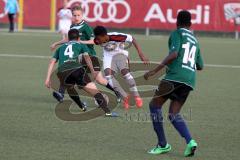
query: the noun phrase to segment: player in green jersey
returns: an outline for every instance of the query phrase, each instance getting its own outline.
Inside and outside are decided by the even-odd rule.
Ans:
[[[94,79],[96,74],[94,69],[89,55],[88,56],[89,50],[85,44],[80,44],[77,42],[79,39],[79,31],[75,29],[71,29],[68,33],[69,42],[64,44],[57,49],[50,62],[48,69],[47,76],[45,81],[45,85],[50,89],[50,79],[55,63],[59,62],[58,63],[58,70],[57,74],[61,84],[67,91],[71,99],[84,111],[87,109],[82,105],[78,94],[74,87],[75,84],[81,89],[83,89],[95,98],[98,104],[105,112],[107,116],[113,116],[107,106],[107,103],[101,92],[97,88],[95,84],[91,81],[87,73],[84,65],[87,65],[90,70]],[[81,63],[80,59],[85,59],[86,64]]]
[[[82,41],[86,41],[93,42],[94,37],[92,29],[83,19],[83,11],[81,7],[80,6],[76,6],[72,8],[73,22],[73,23],[70,28],[71,29],[75,29],[79,30],[80,35],[80,39],[79,42]],[[94,70],[97,72],[96,81],[98,83],[113,91],[116,95],[117,97],[117,101],[120,102],[121,100],[120,94],[116,91],[113,88],[108,82],[106,78],[104,78],[101,72],[101,69],[99,61],[96,55],[96,53],[94,49],[94,45],[92,44],[88,44],[87,46],[89,50],[89,54],[91,59],[93,63]],[[57,45],[63,44],[63,43],[67,42],[67,39],[63,39],[63,40],[53,43],[51,46],[52,49],[55,49]],[[83,63],[86,63],[84,60]],[[89,70],[88,68],[88,72],[90,72]]]
[[[165,77],[161,82],[152,99],[149,105],[153,126],[158,138],[158,142],[157,146],[150,150],[148,153],[153,154],[159,154],[168,152],[171,150],[171,146],[167,143],[164,132],[163,125],[163,118],[161,109],[164,103],[169,99],[171,100],[169,110],[169,119],[175,128],[183,138],[185,138],[187,146],[184,153],[184,156],[193,156],[198,144],[196,142],[192,137],[184,120],[180,114],[180,111],[186,100],[191,90],[193,90],[195,86],[195,78],[196,70],[203,70],[203,62],[200,51],[199,44],[197,40],[193,34],[189,29],[191,25],[191,16],[190,12],[183,10],[178,13],[177,20],[177,29],[171,33],[168,44],[169,48],[169,53],[167,57],[154,69],[146,73],[144,77],[146,80],[150,77],[154,75],[166,66],[167,66],[167,71]],[[171,88],[166,93],[161,92],[167,88]]]

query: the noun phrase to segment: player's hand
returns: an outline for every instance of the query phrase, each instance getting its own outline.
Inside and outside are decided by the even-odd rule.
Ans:
[[[149,64],[149,59],[145,57],[143,52],[139,52],[140,58],[142,62],[146,65],[147,64]]]
[[[144,56],[142,56],[141,59],[145,65],[149,64],[150,63],[148,58],[147,58]]]
[[[45,82],[45,86],[48,88],[50,88],[51,84],[49,79],[46,79]]]
[[[93,71],[91,73],[94,80],[96,80],[98,73],[99,72]]]
[[[146,80],[150,79],[148,78],[156,74],[156,71],[154,70],[153,70],[146,72],[144,75],[144,79]]]
[[[57,46],[54,42],[50,47],[51,51],[54,51],[56,48]]]

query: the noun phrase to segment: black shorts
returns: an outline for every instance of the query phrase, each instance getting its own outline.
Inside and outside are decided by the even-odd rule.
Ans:
[[[190,91],[194,90],[189,86],[183,83],[175,82],[174,81],[162,80],[159,85],[158,88],[155,93],[155,96],[160,96],[166,99],[176,100],[177,101],[182,102],[184,103],[189,95]]]
[[[83,67],[80,68],[69,70],[62,72],[58,72],[58,74],[57,74],[60,81],[61,86],[63,86],[67,88],[68,87],[70,87],[74,85],[78,85],[79,88],[81,88],[85,86],[89,83],[91,82],[91,80],[87,73],[86,72],[85,68]]]
[[[90,54],[90,59],[91,59],[94,70],[95,71],[101,71],[101,67],[100,63],[98,59],[99,58],[95,56],[91,56]],[[86,66],[87,64],[84,58],[82,60],[82,64]],[[87,73],[90,73],[90,70],[87,66],[86,69]]]

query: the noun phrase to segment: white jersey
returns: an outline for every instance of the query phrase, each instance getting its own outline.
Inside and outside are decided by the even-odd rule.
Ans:
[[[110,39],[108,43],[102,44],[103,50],[103,55],[104,57],[109,56],[113,56],[117,54],[123,54],[127,56],[128,56],[128,51],[126,49],[130,47],[132,43],[133,39],[133,37],[131,35],[122,33],[115,32],[111,32],[109,33],[108,34]]]
[[[71,20],[72,16],[71,10],[69,9],[63,9],[65,8],[61,9],[58,13],[58,16],[60,20]]]
[[[59,21],[58,28],[59,26],[59,31],[60,31],[65,34],[67,34],[69,30],[72,23],[72,14],[70,9],[63,9],[65,8],[61,9],[58,13]]]

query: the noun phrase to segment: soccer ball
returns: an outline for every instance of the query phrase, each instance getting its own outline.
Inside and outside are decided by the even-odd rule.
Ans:
[[[107,103],[108,105],[109,103],[109,97],[105,94],[102,93],[102,94],[105,99]],[[98,103],[97,103],[96,99],[94,99],[95,103],[95,105],[99,107]]]

